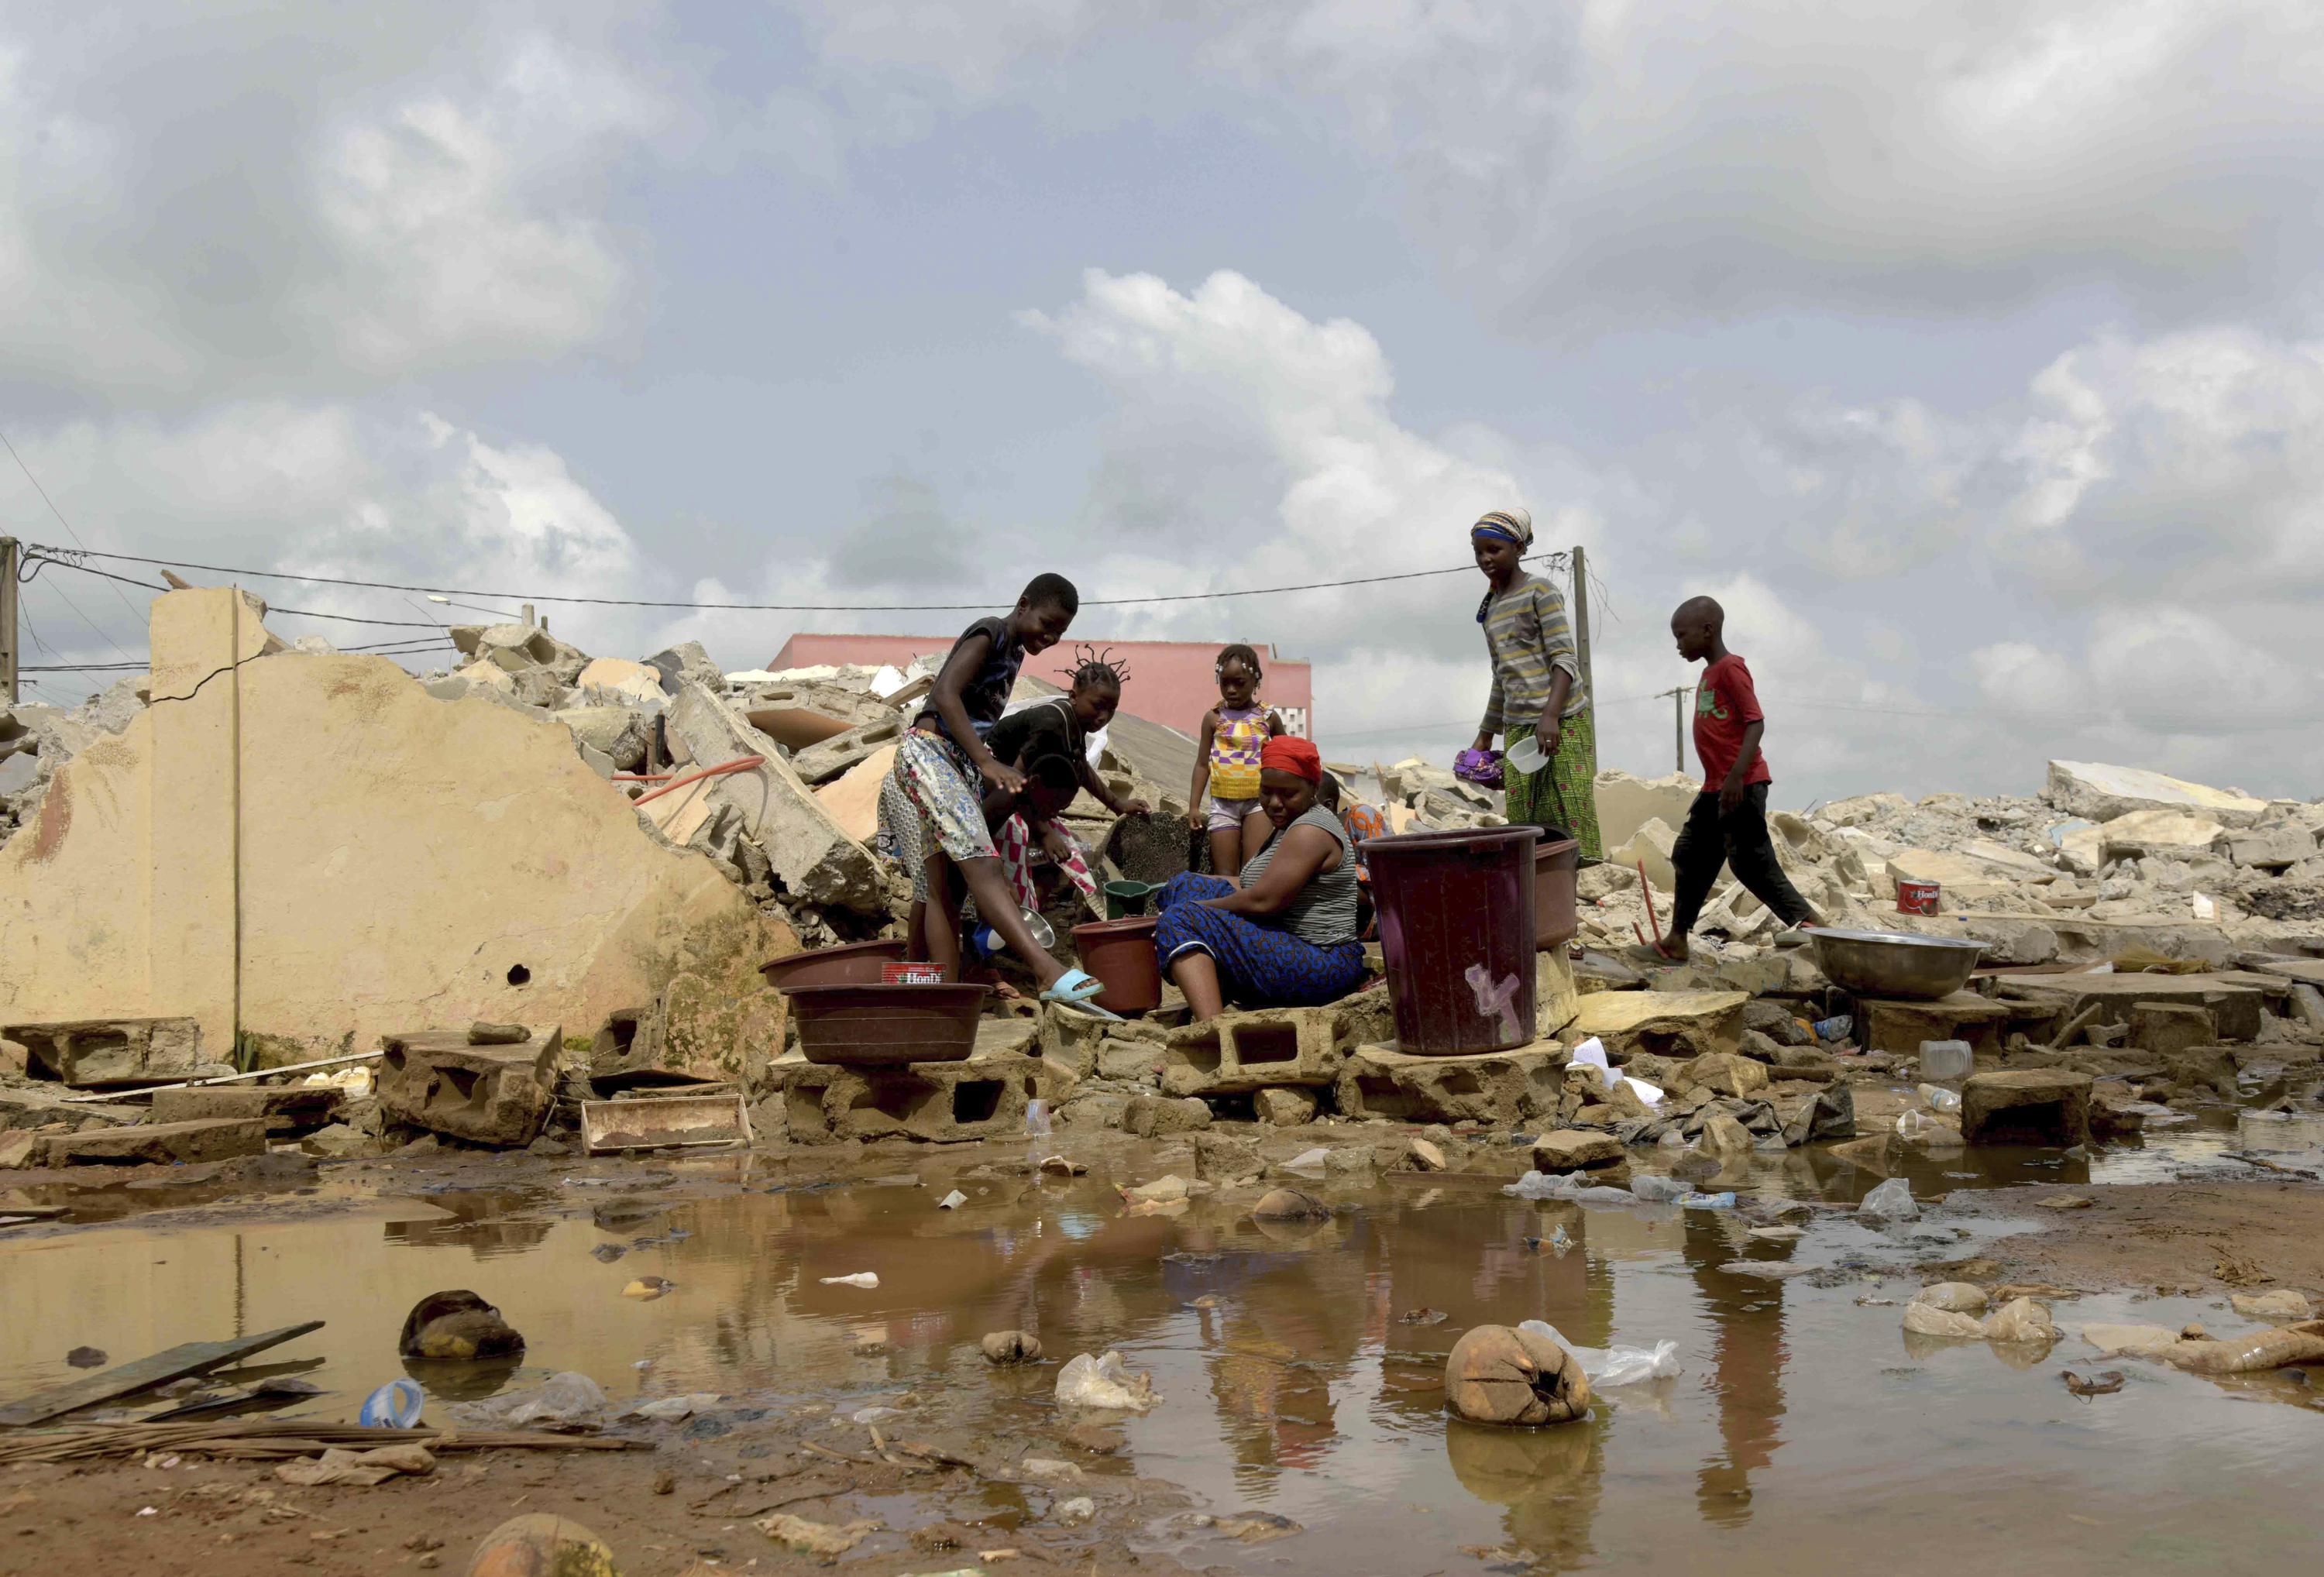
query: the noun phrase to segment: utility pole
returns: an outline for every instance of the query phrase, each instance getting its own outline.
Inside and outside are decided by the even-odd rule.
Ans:
[[[1684,698],[1689,693],[1689,687],[1681,686],[1665,692],[1657,693],[1656,698],[1665,695],[1674,699],[1675,771],[1685,771],[1685,746],[1686,735],[1684,708]]]
[[[5,700],[13,706],[19,698],[19,622],[18,611],[20,543],[14,537],[0,537],[0,692],[5,692]]]
[[[1594,723],[1595,691],[1591,682],[1590,622],[1585,552],[1580,544],[1571,549],[1572,603],[1578,661],[1582,686]]]

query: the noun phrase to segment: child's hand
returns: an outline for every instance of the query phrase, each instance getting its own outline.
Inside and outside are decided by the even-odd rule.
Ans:
[[[1001,792],[1012,796],[1021,793],[1026,782],[1024,774],[995,758],[989,757],[981,766],[982,774],[988,782]]]
[[[1187,821],[1192,830],[1202,831],[1207,824],[1207,815],[1203,807],[1198,805],[1190,807],[1186,814]]]
[[[1721,814],[1730,814],[1738,808],[1742,801],[1746,786],[1741,774],[1737,771],[1731,771],[1722,782],[1719,794],[1719,802]]]
[[[1142,798],[1133,797],[1121,804],[1118,809],[1118,814],[1126,816],[1148,814],[1152,807]]]

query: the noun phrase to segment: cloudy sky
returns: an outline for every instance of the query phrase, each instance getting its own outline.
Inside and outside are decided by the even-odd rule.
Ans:
[[[2033,792],[2049,756],[2127,761],[2272,794],[2324,793],[2324,714],[2310,636],[2324,581],[2323,7],[2310,0],[1995,0],[1811,6],[1783,0],[796,0],[789,4],[18,4],[0,12],[0,422],[69,528],[0,453],[0,529],[27,539],[220,565],[522,593],[740,603],[1005,604],[1029,572],[1061,568],[1094,599],[1457,567],[1480,508],[1522,500],[1549,546],[1586,545],[1595,571],[1601,760],[1650,773],[1672,767],[1670,606],[1710,591],[1761,681],[1779,803],[1879,788]],[[1370,589],[1086,612],[1076,634],[1268,641],[1315,663],[1322,741],[1338,756],[1443,755],[1471,733],[1485,688],[1473,572]],[[949,631],[956,613],[686,613],[557,608],[554,627],[592,651],[635,653],[693,636],[732,669],[764,663],[795,628]],[[53,567],[26,590],[37,664],[143,658],[142,595]],[[454,615],[401,595],[254,582],[277,605],[417,622]],[[282,615],[275,627],[362,645],[416,632]],[[109,676],[47,673],[37,695],[73,701]]]

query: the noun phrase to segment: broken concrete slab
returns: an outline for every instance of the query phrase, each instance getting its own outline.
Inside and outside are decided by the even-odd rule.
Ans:
[[[2051,761],[2043,798],[2060,811],[2103,822],[2139,810],[2195,811],[2229,826],[2249,825],[2264,818],[2271,809],[2268,801],[2144,770],[2092,762]]]
[[[694,802],[727,807],[739,815],[741,833],[763,849],[775,875],[790,893],[811,902],[872,914],[886,914],[886,883],[868,851],[825,810],[770,740],[698,679],[685,678],[663,720],[666,731],[696,769],[719,765],[755,754],[762,761],[751,769],[703,779],[678,788],[643,808],[648,815],[669,805],[661,822]]]
[[[1714,1052],[1703,1054],[1677,1067],[1668,1087],[1672,1094],[1685,1094],[1701,1088],[1719,1096],[1743,1098],[1765,1090],[1771,1079],[1766,1064],[1738,1054]]]
[[[554,1027],[520,1046],[470,1047],[466,1030],[388,1035],[378,1067],[377,1098],[383,1113],[392,1120],[475,1143],[510,1148],[524,1146],[539,1134],[552,1106],[562,1051],[561,1028]]]
[[[1558,1107],[1568,1048],[1558,1041],[1544,1041],[1506,1051],[1452,1056],[1413,1056],[1379,1044],[1363,1047],[1346,1058],[1333,1090],[1339,1113],[1353,1120],[1378,1117],[1397,1121],[1450,1123],[1473,1120],[1502,1128],[1553,1115]]]
[[[787,998],[761,983],[742,987],[683,971],[672,976],[659,1000],[650,1008],[620,1010],[611,1015],[592,1040],[588,1064],[589,1078],[608,1091],[637,1085],[685,1083],[732,1083],[755,1087],[772,1061],[781,1055],[789,1014]]]
[[[597,658],[585,665],[575,678],[573,686],[586,694],[605,695],[622,705],[658,711],[666,705],[668,697],[658,670],[645,664],[616,658]]]
[[[2264,1006],[2263,993],[2251,987],[2224,982],[2213,975],[2116,973],[2001,977],[1995,985],[2001,999],[2045,1008],[2061,1023],[2096,1007],[2095,1023],[2128,1025],[2135,1006],[2148,1002],[2192,1004],[2210,1010],[2220,1039],[2243,1042],[2257,1037]]]
[[[607,757],[616,771],[636,771],[644,760],[649,745],[650,722],[643,714],[616,706],[586,706],[555,711],[550,715],[571,730],[578,742]]]
[[[221,1119],[109,1128],[89,1128],[74,1134],[48,1136],[43,1148],[43,1164],[51,1167],[93,1164],[194,1164],[264,1154],[268,1144],[264,1120]]]
[[[1338,1079],[1346,1056],[1360,1046],[1382,1040],[1393,1031],[1388,992],[1377,989],[1325,1007],[1229,1011],[1215,1019],[1170,1030],[1161,1050],[1163,1092],[1176,1096],[1237,1093],[1279,1086],[1330,1086]]]
[[[1743,1009],[1750,999],[1742,991],[1618,991],[1584,992],[1563,1038],[1576,1044],[1593,1036],[1601,1040],[1609,1056],[1618,1060],[1642,1052],[1684,1061],[1710,1052],[1735,1052],[1740,1048]]]
[[[853,767],[816,790],[816,798],[827,814],[852,837],[869,845],[877,835],[879,799],[895,761],[896,748],[892,745],[881,748]]]
[[[172,1081],[194,1076],[202,1067],[199,1028],[194,1018],[168,1017],[0,1024],[0,1037],[25,1046],[30,1062],[47,1071],[45,1075],[77,1088],[93,1088],[114,1084]]]
[[[1311,1089],[1294,1086],[1264,1088],[1253,1093],[1256,1120],[1264,1124],[1279,1127],[1299,1126],[1314,1120],[1320,1108],[1316,1093]]]
[[[1627,1152],[1618,1139],[1609,1134],[1595,1131],[1559,1130],[1538,1136],[1533,1150],[1533,1169],[1548,1175],[1610,1167],[1627,1158]]]
[[[2212,851],[2239,866],[2267,871],[2282,871],[2318,856],[2319,847],[2315,833],[2301,825],[2230,833],[2223,831],[2211,845]]]
[[[1667,893],[1674,888],[1675,875],[1672,859],[1677,835],[1673,826],[1657,817],[1646,820],[1621,846],[1612,849],[1608,857],[1609,863],[1630,872],[1633,890],[1641,863],[1647,881],[1658,893]]]
[[[2206,1007],[2193,1003],[2140,1002],[2132,1009],[2130,1043],[2134,1047],[2167,1056],[2199,1047],[2214,1045],[2218,1038],[2213,1016]]]
[[[261,1120],[271,1135],[296,1135],[331,1122],[345,1102],[345,1092],[336,1086],[297,1084],[275,1087],[229,1085],[156,1090],[152,1096],[150,1120],[158,1124],[214,1120]]]
[[[2211,852],[2214,844],[2225,835],[2224,825],[2209,816],[2181,811],[2154,809],[2132,812],[2105,822],[2101,829],[2101,852],[2106,860],[2166,858],[2188,860]]]
[[[2062,1148],[2089,1141],[2089,1103],[2094,1081],[2090,1075],[2062,1071],[2025,1069],[1974,1074],[1963,1084],[1960,1121],[1963,1139],[1969,1144],[2031,1145]]]
[[[804,781],[819,787],[846,773],[885,749],[892,749],[901,739],[906,726],[901,716],[892,716],[859,726],[795,753],[791,765]]]
[[[1622,770],[1609,769],[1598,772],[1592,791],[1603,847],[1613,849],[1628,843],[1647,821],[1659,821],[1668,827],[1683,825],[1702,787],[1700,777],[1679,772],[1651,779],[1642,779]],[[1634,869],[1628,875],[1634,890],[1637,879]]]
[[[1208,1104],[1198,1097],[1173,1097],[1142,1094],[1131,1097],[1121,1112],[1121,1130],[1136,1138],[1153,1139],[1208,1129],[1214,1116]]]
[[[724,684],[724,676],[700,642],[688,641],[676,644],[644,659],[644,664],[655,671],[664,692],[675,695],[682,680],[689,678],[716,687]]]
[[[2006,1027],[2012,1014],[2007,1005],[1964,989],[1936,1000],[1855,999],[1857,1041],[1867,1050],[1916,1056],[1923,1041],[1964,1039],[1976,1054],[1989,1056],[2000,1054]]]
[[[1536,1038],[1542,1039],[1556,1037],[1580,1010],[1580,991],[1572,962],[1564,946],[1537,951],[1536,956]]]

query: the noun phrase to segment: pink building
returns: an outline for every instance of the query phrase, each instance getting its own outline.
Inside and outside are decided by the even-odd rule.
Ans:
[[[1213,663],[1223,642],[1111,641],[1073,632],[1065,644],[1026,663],[1028,676],[1061,684],[1060,669],[1069,667],[1073,645],[1082,641],[1110,650],[1131,670],[1121,705],[1125,712],[1198,736],[1203,715],[1219,702]],[[773,671],[826,665],[905,666],[920,655],[947,653],[954,637],[801,633],[793,635],[767,666]],[[1282,716],[1293,733],[1314,738],[1311,664],[1280,659],[1270,646],[1259,646],[1264,669],[1260,696]]]

